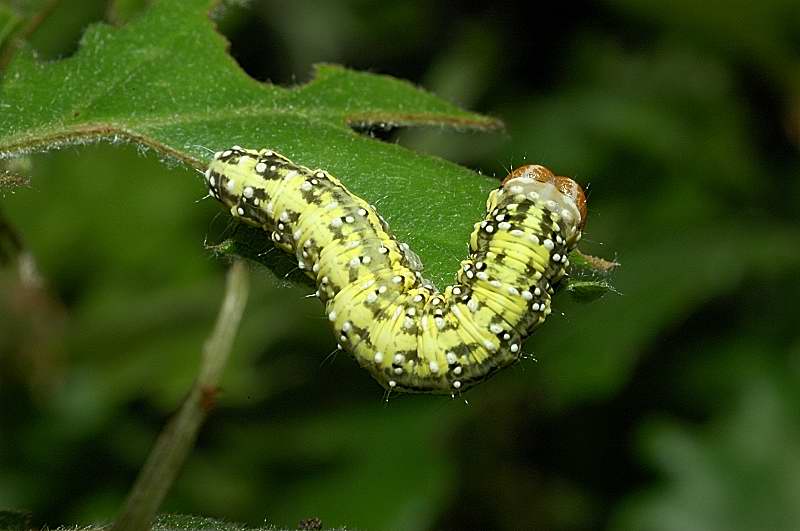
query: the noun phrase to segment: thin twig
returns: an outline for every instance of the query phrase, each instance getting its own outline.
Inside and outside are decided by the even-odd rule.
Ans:
[[[225,297],[214,329],[204,346],[201,367],[193,387],[178,412],[167,425],[159,436],[128,497],[111,531],[144,531],[149,529],[153,520],[193,445],[200,427],[214,403],[219,381],[229,356],[245,305],[248,293],[248,277],[246,267],[242,261],[235,261],[230,269],[227,278]]]

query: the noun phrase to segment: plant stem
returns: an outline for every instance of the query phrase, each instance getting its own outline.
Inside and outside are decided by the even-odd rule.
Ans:
[[[214,403],[219,381],[227,361],[245,306],[248,293],[248,274],[243,261],[235,261],[227,274],[226,292],[214,330],[204,345],[201,365],[194,385],[175,416],[171,419],[158,438],[110,531],[144,531],[149,529],[155,516],[195,442],[198,431]]]

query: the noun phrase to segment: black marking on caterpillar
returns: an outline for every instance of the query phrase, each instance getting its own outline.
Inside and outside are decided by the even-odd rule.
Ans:
[[[567,256],[579,241],[586,216],[586,203],[582,188],[569,178],[558,177],[542,166],[530,165],[515,169],[488,198],[485,218],[476,224],[470,239],[470,256],[462,262],[455,283],[440,292],[422,277],[420,259],[403,243],[398,242],[376,210],[324,170],[306,168],[269,149],[253,150],[236,146],[215,154],[205,175],[210,195],[225,204],[235,218],[264,229],[279,248],[296,256],[299,268],[312,278],[339,343],[388,390],[453,394],[469,388],[520,358],[522,342],[551,312],[550,303],[554,285],[566,274]]]

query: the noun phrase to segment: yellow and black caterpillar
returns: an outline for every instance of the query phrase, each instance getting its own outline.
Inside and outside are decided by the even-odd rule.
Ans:
[[[210,194],[230,208],[232,216],[268,231],[277,247],[296,255],[299,267],[314,280],[341,348],[347,351],[386,388],[410,392],[453,393],[469,388],[520,358],[522,342],[549,314],[554,285],[564,276],[568,254],[580,239],[586,216],[586,201],[581,187],[568,177],[557,177],[543,166],[527,165],[514,170],[488,198],[485,219],[477,223],[469,241],[470,256],[462,262],[455,283],[440,292],[422,277],[420,259],[403,243],[398,242],[374,207],[350,192],[338,179],[322,170],[306,168],[269,149],[252,150],[236,146],[215,154],[205,174]]]

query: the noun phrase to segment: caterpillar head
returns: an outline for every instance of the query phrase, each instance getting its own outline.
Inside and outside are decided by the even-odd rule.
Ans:
[[[563,196],[561,203],[565,202],[576,209],[580,219],[578,220],[577,226],[580,231],[585,227],[587,214],[587,207],[585,194],[581,186],[572,179],[568,177],[560,176],[556,176],[546,167],[539,165],[526,165],[515,169],[502,181],[502,187],[507,188],[516,182],[534,182],[550,184]]]

